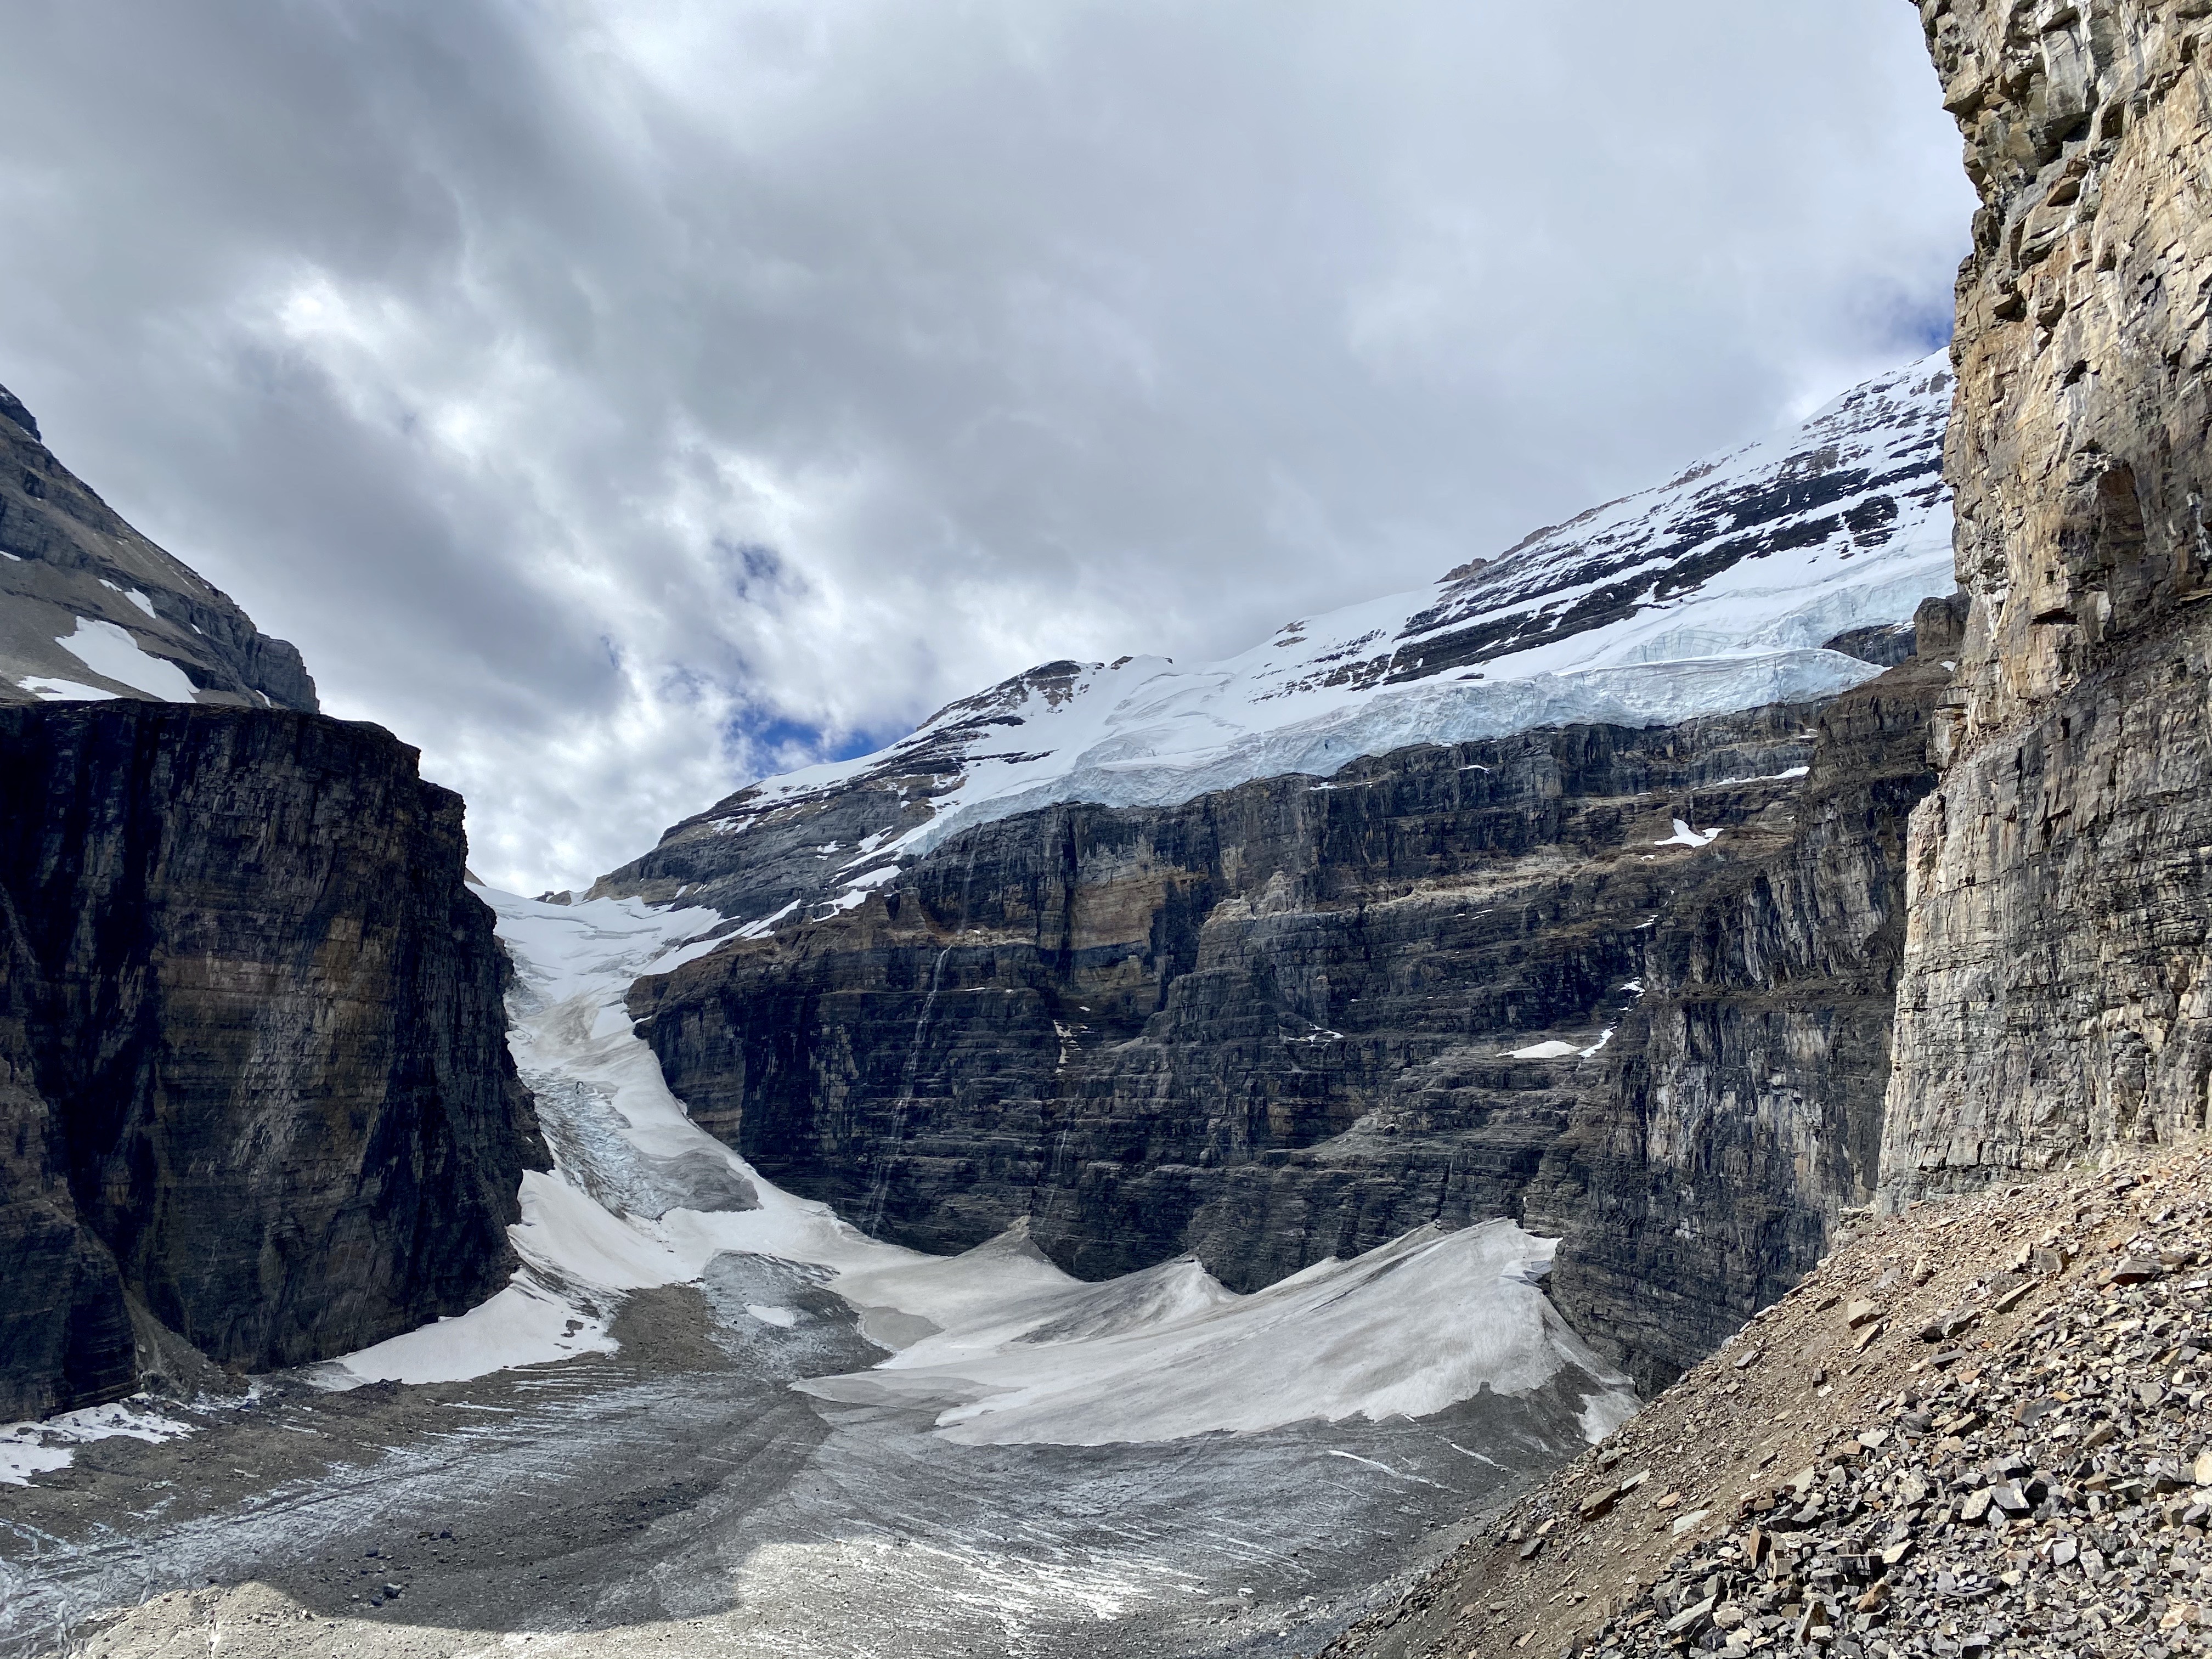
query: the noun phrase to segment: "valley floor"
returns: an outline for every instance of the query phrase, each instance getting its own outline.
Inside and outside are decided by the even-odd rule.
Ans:
[[[0,1655],[444,1656],[495,1653],[876,1656],[1305,1654],[1317,1650],[1480,1515],[1581,1444],[1578,1396],[1479,1397],[1435,1416],[1098,1447],[958,1445],[933,1432],[927,1409],[843,1407],[793,1391],[792,1376],[849,1369],[878,1356],[835,1297],[773,1277],[760,1258],[720,1257],[701,1285],[641,1292],[617,1318],[621,1349],[459,1383],[368,1386],[337,1395],[281,1379],[245,1404],[185,1413],[198,1431],[158,1445],[123,1437],[81,1448],[70,1468],[0,1492]],[[772,1297],[811,1316],[786,1331],[744,1310]]]
[[[621,1007],[629,983],[648,965],[713,945],[692,929],[720,918],[607,900],[565,908],[493,895],[522,977],[511,1042],[536,1093],[556,1169],[525,1176],[515,1282],[480,1307],[302,1373],[259,1380],[244,1401],[99,1407],[90,1440],[52,1424],[0,1434],[0,1659],[151,1659],[184,1653],[389,1659],[514,1653],[809,1656],[812,1659],[1313,1654],[1467,1534],[1466,1527],[1634,1409],[1633,1395],[1567,1330],[1535,1283],[1551,1249],[1510,1224],[1417,1231],[1349,1262],[1323,1262],[1250,1297],[1232,1295],[1188,1261],[1090,1285],[1060,1272],[1016,1230],[957,1258],[899,1250],[777,1190],[690,1122]]]

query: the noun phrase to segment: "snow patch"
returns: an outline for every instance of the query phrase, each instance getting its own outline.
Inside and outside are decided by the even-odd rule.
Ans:
[[[125,589],[107,579],[100,579],[100,585],[118,593],[141,610],[149,618],[159,619],[152,603],[146,594],[137,590]]]
[[[118,693],[64,679],[33,676],[27,677],[19,683],[22,689],[32,692],[45,701],[87,701],[113,700],[120,697]]]
[[[175,663],[145,652],[130,631],[113,623],[79,617],[71,634],[57,639],[58,644],[94,673],[125,684],[152,699],[186,702],[195,702],[195,688],[187,675]]]
[[[1810,768],[1808,764],[1790,768],[1776,774],[1740,778],[1735,777],[1724,778],[1708,787],[1717,788],[1759,782],[1792,781],[1809,776]]]
[[[1722,834],[1722,830],[1717,827],[1700,831],[1694,829],[1686,822],[1680,818],[1672,819],[1673,833],[1670,836],[1653,842],[1656,847],[1680,845],[1695,848],[1708,846]]]
[[[1559,1059],[1583,1053],[1575,1043],[1554,1039],[1543,1041],[1510,1052],[1507,1057],[1527,1060],[1541,1060]]]
[[[803,902],[794,899],[770,915],[744,925],[734,931],[732,936],[740,939],[751,939],[767,937],[777,924],[798,910]]]
[[[191,1433],[191,1426],[153,1409],[143,1395],[132,1401],[80,1409],[38,1422],[17,1423],[0,1431],[0,1484],[27,1485],[33,1476],[68,1467],[76,1446],[106,1438],[130,1437],[155,1444]]]

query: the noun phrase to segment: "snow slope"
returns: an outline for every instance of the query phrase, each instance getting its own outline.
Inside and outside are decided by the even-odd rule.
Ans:
[[[1662,486],[1601,506],[1425,587],[1287,624],[1268,641],[1227,661],[1185,666],[1156,656],[1045,665],[943,710],[904,739],[872,756],[799,770],[754,786],[669,833],[659,849],[593,890],[649,890],[653,870],[680,871],[670,844],[687,842],[690,866],[714,861],[702,840],[728,836],[721,863],[761,866],[769,831],[839,798],[873,791],[898,808],[825,871],[815,895],[848,908],[895,875],[896,866],[964,828],[1060,801],[1165,806],[1267,775],[1330,775],[1350,761],[1418,743],[1474,741],[1555,723],[1592,721],[1644,726],[1842,691],[1880,670],[1825,645],[1850,631],[1908,623],[1922,599],[1952,592],[1951,518],[1939,465],[1953,380],[1941,353],[1850,392],[1792,431],[1705,461]],[[750,921],[761,912],[717,887],[717,902]]]
[[[1537,1286],[1556,1245],[1502,1219],[1455,1232],[1424,1227],[1349,1261],[1329,1260],[1247,1297],[1226,1291],[1194,1261],[1176,1262],[1101,1285],[1073,1283],[916,1343],[869,1371],[801,1383],[815,1395],[857,1404],[926,1403],[960,1399],[937,1419],[947,1437],[980,1444],[1037,1441],[1074,1445],[1172,1439],[1217,1431],[1256,1431],[1304,1420],[1431,1415],[1483,1389],[1515,1395],[1544,1386],[1570,1359],[1596,1378],[1612,1374],[1565,1325]],[[1632,1398],[1617,1380],[1585,1400],[1584,1429],[1595,1440],[1632,1411]]]
[[[612,1346],[607,1328],[624,1291],[698,1279],[718,1252],[750,1253],[823,1270],[878,1345],[898,1351],[875,1370],[805,1384],[823,1398],[939,1407],[940,1432],[970,1443],[1106,1443],[1437,1411],[1481,1391],[1521,1395],[1561,1379],[1584,1390],[1584,1428],[1595,1438],[1634,1408],[1633,1394],[1566,1327],[1537,1287],[1555,1246],[1502,1220],[1455,1233],[1425,1228],[1351,1261],[1329,1261],[1249,1297],[1234,1294],[1188,1260],[1097,1285],[1072,1279],[1042,1255],[1020,1227],[956,1257],[933,1257],[871,1239],[821,1205],[785,1194],[690,1121],[623,1008],[633,980],[714,949],[714,911],[651,908],[632,898],[550,905],[484,890],[521,976],[510,1044],[539,1102],[556,1169],[525,1176],[522,1221],[511,1232],[524,1266],[510,1285],[479,1308],[355,1353],[322,1370],[333,1387],[373,1380],[451,1381]],[[785,1328],[806,1316],[792,1307],[760,1306],[752,1316]]]

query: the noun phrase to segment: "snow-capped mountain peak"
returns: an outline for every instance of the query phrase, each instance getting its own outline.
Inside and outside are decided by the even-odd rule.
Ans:
[[[901,740],[870,756],[805,769],[751,786],[669,832],[659,848],[593,890],[715,903],[754,923],[817,902],[849,908],[895,877],[897,866],[968,827],[1060,802],[1164,806],[1258,778],[1295,773],[1326,779],[1351,760],[1422,742],[1463,742],[1576,720],[1648,726],[1785,700],[1833,695],[1880,672],[1878,662],[1830,647],[1858,634],[1903,629],[1921,600],[1953,590],[1949,506],[1939,469],[1953,378],[1942,354],[1855,387],[1790,432],[1700,462],[1664,484],[1598,507],[1416,589],[1290,623],[1251,650],[1219,662],[1184,665],[1158,656],[1047,663],[946,707]]]

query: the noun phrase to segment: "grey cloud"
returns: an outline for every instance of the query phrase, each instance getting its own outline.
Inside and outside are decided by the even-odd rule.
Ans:
[[[1726,443],[1940,338],[1970,204],[1910,8],[1895,0],[1698,3],[1085,0],[950,3],[276,3],[31,0],[12,17],[0,158],[0,374],[38,412],[59,453],[130,517],[304,649],[334,712],[378,720],[424,748],[428,772],[467,790],[479,867],[514,883],[568,884],[611,865],[757,769],[803,757],[804,733],[890,732],[977,684],[1052,655],[1238,650],[1291,616],[1403,587]]]

